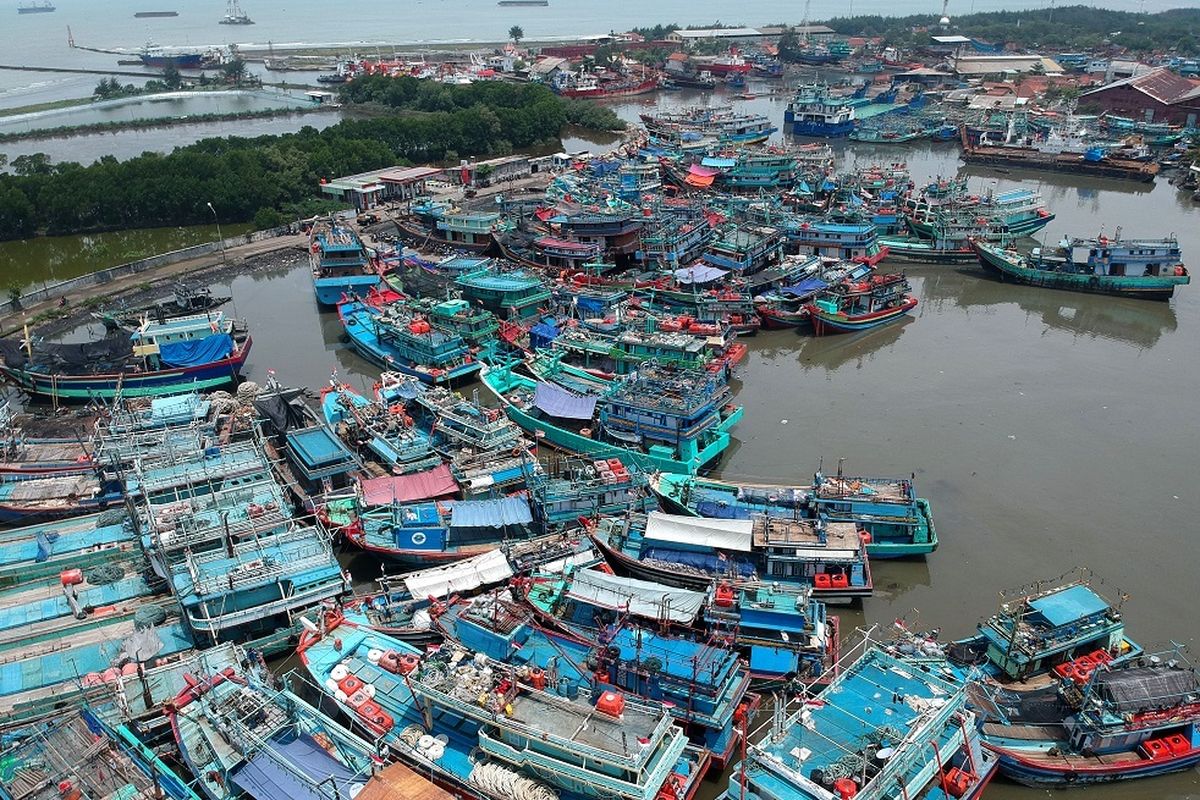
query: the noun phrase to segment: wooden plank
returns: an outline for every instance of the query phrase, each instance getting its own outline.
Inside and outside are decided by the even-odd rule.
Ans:
[[[405,765],[397,762],[389,765],[369,780],[360,793],[356,796],[356,800],[454,800],[454,796],[440,788]]]

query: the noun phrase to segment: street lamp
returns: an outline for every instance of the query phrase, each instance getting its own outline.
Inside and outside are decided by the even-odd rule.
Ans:
[[[213,215],[217,230],[218,237],[220,242],[222,257],[222,263],[226,264],[226,252],[225,243],[221,232],[218,215],[211,202],[207,202],[206,205]]]

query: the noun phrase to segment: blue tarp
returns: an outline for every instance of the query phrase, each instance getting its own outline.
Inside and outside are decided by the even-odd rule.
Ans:
[[[452,504],[450,528],[496,528],[513,525],[524,525],[532,523],[532,515],[527,499],[523,497],[508,497],[500,499],[473,501],[459,501]]]
[[[827,288],[828,284],[819,278],[807,278],[791,286],[783,287],[778,290],[782,294],[797,297],[807,297]]]
[[[538,382],[536,389],[534,401],[537,408],[552,416],[567,419],[590,420],[594,413],[597,397],[592,395],[577,395],[553,384],[542,382]]]
[[[213,334],[201,339],[160,345],[160,359],[164,364],[175,367],[190,367],[219,361],[229,356],[233,349],[234,343],[232,337],[227,334]]]
[[[705,265],[698,264],[690,267],[675,270],[674,275],[680,284],[703,284],[717,280],[729,273],[719,268]]]
[[[604,300],[599,298],[585,297],[578,297],[576,305],[582,311],[593,313],[598,313],[605,310],[606,304]]]
[[[701,165],[707,167],[711,167],[719,169],[729,169],[737,166],[737,160],[732,158],[706,157],[701,160]]]
[[[679,564],[696,568],[712,574],[724,574],[735,572],[744,577],[748,577],[755,573],[754,564],[738,558],[722,558],[716,555],[661,547],[650,547],[644,553],[645,558]]]
[[[561,333],[553,322],[543,320],[532,326],[530,330],[530,343],[533,349],[539,349],[548,345]]]
[[[336,787],[338,798],[349,800],[357,793],[352,787],[362,788],[365,783],[365,776],[359,775],[334,758],[310,737],[306,735],[288,742],[268,741],[264,750],[258,752],[232,774],[233,783],[256,800],[330,800],[330,786]],[[322,787],[321,793],[314,789],[319,783]],[[285,767],[280,761],[286,762],[292,769]]]

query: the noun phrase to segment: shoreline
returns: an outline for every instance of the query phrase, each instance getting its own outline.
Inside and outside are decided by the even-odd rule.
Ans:
[[[321,104],[308,108],[265,109],[256,111],[193,115],[181,117],[158,117],[130,120],[117,120],[51,128],[42,128],[24,132],[0,133],[0,143],[61,138],[100,133],[109,133],[128,130],[146,130],[201,123],[273,118],[336,111],[340,110],[339,106]]]

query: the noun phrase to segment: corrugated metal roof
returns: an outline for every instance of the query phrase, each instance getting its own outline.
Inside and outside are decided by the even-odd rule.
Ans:
[[[1123,86],[1129,86],[1166,105],[1171,105],[1187,100],[1200,98],[1200,82],[1189,79],[1175,73],[1164,66],[1152,71],[1109,83],[1085,93],[1083,96],[1091,95],[1110,89]]]

